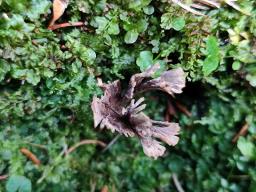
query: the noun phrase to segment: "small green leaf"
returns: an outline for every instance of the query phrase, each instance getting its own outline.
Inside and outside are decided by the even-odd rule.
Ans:
[[[160,23],[161,28],[166,29],[164,30],[168,30],[171,29],[172,25],[172,18],[171,20],[172,16],[170,13],[166,13],[162,15],[161,18],[161,25]]]
[[[154,7],[152,6],[146,6],[148,7],[144,7],[143,10],[145,14],[150,15],[154,13]]]
[[[241,66],[240,62],[236,61],[234,63],[233,61],[232,68],[232,69],[236,71],[237,70],[239,70]]]
[[[255,157],[256,153],[255,155],[256,151],[256,148],[253,143],[245,139],[244,137],[240,137],[238,141],[237,146],[241,153],[245,156],[249,158],[251,158]]]
[[[5,60],[1,60],[0,58],[0,80],[1,82],[4,78],[6,74],[6,73],[10,71],[10,66]]]
[[[47,0],[43,0],[39,1],[35,0],[31,0],[31,10],[25,13],[31,20],[34,20],[39,18],[41,14],[44,14],[50,6],[50,2]]]
[[[206,43],[206,51],[207,56],[205,60],[204,61],[203,65],[203,69],[202,69],[205,76],[209,75],[210,74],[215,70],[217,69],[220,61],[219,49],[218,42],[216,38],[212,36],[211,36],[207,38]]]
[[[136,64],[139,66],[141,71],[145,71],[147,69],[152,65],[153,65],[153,54],[149,51],[141,51],[139,56],[136,61]]]
[[[136,22],[136,26],[135,27],[136,31],[141,33],[146,31],[148,27],[148,23],[147,20],[143,19],[139,19],[141,20],[138,20],[138,22]]]
[[[206,74],[206,76],[213,72],[213,71],[217,69],[219,63],[219,59],[215,56],[214,55],[210,55],[205,59],[203,67],[203,72],[205,76]]]
[[[182,17],[178,17],[180,18],[175,18],[172,22],[172,28],[176,30],[177,31],[179,31],[184,28],[185,24],[185,19]]]
[[[130,9],[133,9],[138,10],[148,5],[151,1],[152,0],[132,0],[127,2],[129,2],[129,4],[128,5]]]
[[[160,66],[160,68],[154,73],[153,78],[156,78],[160,76],[163,72],[167,70],[166,63],[167,65],[166,61],[162,60],[157,60],[153,63],[155,64],[159,64]]]
[[[179,17],[173,18],[173,15],[169,13],[166,13],[162,15],[161,20],[161,28],[168,30],[172,28],[176,30],[177,31],[179,31],[184,28],[185,24],[185,18],[183,17]]]
[[[116,35],[119,34],[120,31],[119,26],[117,23],[111,23],[109,26],[108,30],[108,34],[112,35]]]
[[[256,75],[252,74],[254,75],[248,74],[246,76],[246,80],[249,81],[250,85],[254,87],[256,87]]]
[[[125,43],[130,44],[134,43],[134,41],[135,43],[137,39],[139,34],[138,33],[136,30],[130,30],[132,31],[128,31],[125,35],[125,39],[124,37]]]
[[[26,76],[28,69],[15,69],[13,70],[12,71],[12,76],[15,78],[24,78]]]
[[[104,31],[109,21],[107,18],[98,16],[96,18],[95,16],[94,22],[91,23],[93,26],[98,28],[96,31],[98,34]]]
[[[87,48],[85,53],[86,53],[88,63],[93,63],[96,58],[96,54],[94,50],[90,48]]]
[[[32,185],[30,180],[23,176],[11,176],[8,180],[6,186],[6,188],[7,192],[31,192],[32,190]]]
[[[208,54],[211,55],[219,55],[219,47],[217,38],[213,36],[209,36],[206,40],[206,49]]]
[[[30,84],[37,85],[40,81],[40,76],[36,74],[33,70],[29,69],[27,72],[26,78],[27,82],[32,83]]]

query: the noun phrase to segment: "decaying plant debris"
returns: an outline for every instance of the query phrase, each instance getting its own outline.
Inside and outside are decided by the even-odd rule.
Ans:
[[[70,0],[54,0],[53,3],[53,11],[52,15],[53,14],[52,18],[48,27],[50,28],[50,27],[54,25],[54,24],[63,14],[68,5],[69,1]]]
[[[184,3],[180,0],[170,0],[170,3],[174,3],[178,5],[184,9],[196,15],[199,15],[204,16],[204,14],[200,11],[203,11],[207,10],[211,8],[220,8],[222,4],[226,4],[230,6],[240,12],[246,15],[250,15],[251,14],[245,11],[235,2],[237,0],[223,0],[225,1],[219,0],[193,0],[191,4],[188,4]]]
[[[171,146],[177,145],[179,139],[177,136],[179,132],[180,128],[177,123],[173,123],[157,121],[152,120],[146,115],[143,112],[147,104],[143,104],[144,99],[143,97],[135,101],[135,96],[139,93],[151,90],[160,90],[172,95],[175,93],[181,93],[184,86],[185,88],[185,76],[183,70],[180,68],[164,72],[160,77],[151,79],[151,76],[157,71],[160,66],[156,64],[144,72],[132,76],[127,90],[123,91],[119,80],[106,84],[101,83],[101,86],[104,91],[104,95],[100,99],[96,97],[93,98],[92,107],[94,118],[94,126],[102,128],[106,127],[113,132],[116,131],[123,135],[133,137],[135,134],[140,140],[145,154],[150,157],[156,158],[163,155],[165,151],[165,147],[161,145],[159,141],[156,140],[156,138],[161,140]]]

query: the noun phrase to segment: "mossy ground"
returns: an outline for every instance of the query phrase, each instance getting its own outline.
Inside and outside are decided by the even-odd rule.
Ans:
[[[207,12],[207,17],[199,17],[163,0],[115,0],[111,1],[101,0],[72,0],[59,23],[71,21],[86,21],[86,27],[71,27],[51,31],[46,28],[51,17],[51,0],[0,0],[0,175],[23,175],[32,182],[32,191],[98,191],[106,184],[110,191],[176,191],[171,175],[176,174],[185,191],[256,191],[256,147],[255,143],[256,135],[255,107],[256,101],[256,3],[252,0],[238,1],[239,6],[252,14],[248,16],[225,5],[218,9],[213,9]],[[96,139],[109,143],[116,135],[108,131],[94,130],[90,104],[93,95],[100,95],[102,91],[97,87],[96,78],[100,77],[105,81],[120,79],[125,82],[133,74],[138,72],[155,62],[159,62],[164,69],[181,66],[187,74],[187,85],[182,94],[175,98],[191,112],[190,118],[178,110],[174,121],[179,122],[182,128],[179,145],[168,148],[166,156],[157,160],[153,160],[145,156],[137,139],[120,137],[109,150],[102,152],[102,148],[94,145],[87,145],[79,148],[68,156],[61,155],[66,148],[84,139]],[[147,112],[153,119],[163,119],[169,97],[162,93],[156,92],[145,96],[148,100]],[[22,147],[29,149],[42,161],[39,168],[19,152]],[[245,123],[249,124],[248,133],[235,144],[231,141]],[[0,191],[5,191],[7,179],[0,182]],[[32,144],[42,144],[46,149],[42,149]]]

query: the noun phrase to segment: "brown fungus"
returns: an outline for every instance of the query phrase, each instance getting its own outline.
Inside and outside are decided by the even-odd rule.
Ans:
[[[102,130],[105,127],[113,132],[116,131],[123,135],[133,137],[135,134],[140,140],[145,154],[150,157],[156,158],[163,155],[165,151],[165,147],[161,145],[157,138],[171,146],[177,145],[179,139],[177,136],[180,129],[179,125],[176,123],[157,121],[152,120],[142,112],[145,108],[147,104],[143,104],[144,98],[142,97],[135,102],[135,95],[142,92],[152,90],[160,90],[172,95],[175,93],[181,93],[184,86],[185,88],[185,76],[183,70],[180,68],[167,71],[157,78],[152,78],[152,75],[160,68],[159,64],[156,64],[144,72],[132,76],[130,80],[128,88],[124,92],[124,94],[119,80],[112,82],[108,84],[100,83],[100,87],[104,90],[104,95],[100,98],[94,97],[91,105],[92,107],[94,118],[94,128],[99,126]]]

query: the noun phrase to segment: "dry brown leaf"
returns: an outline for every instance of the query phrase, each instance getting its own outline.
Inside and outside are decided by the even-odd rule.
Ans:
[[[54,25],[54,24],[63,14],[68,5],[69,1],[70,0],[54,0],[53,3],[53,11],[52,18],[48,27],[50,27]]]
[[[105,185],[101,190],[101,192],[108,192],[108,186]]]

